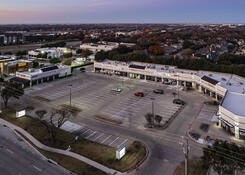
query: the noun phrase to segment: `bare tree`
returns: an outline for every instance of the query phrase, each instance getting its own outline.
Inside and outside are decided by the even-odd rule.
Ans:
[[[154,125],[154,117],[152,113],[147,113],[145,116],[147,123],[148,121],[148,125],[151,129]]]
[[[57,127],[60,128],[72,115],[73,114],[69,111],[65,109],[58,109],[60,110],[56,110],[56,114],[58,115],[58,120]]]
[[[49,115],[50,115],[50,116],[49,120],[44,120],[44,118],[47,113],[47,111],[45,110],[39,110],[35,112],[39,119],[42,125],[46,127],[48,133],[49,139],[49,140],[51,143],[55,143],[56,141],[56,131],[55,129],[56,127],[53,121],[54,116],[56,115],[56,111],[53,110]]]
[[[54,109],[48,114],[46,110],[42,110],[36,111],[36,115],[37,115],[40,121],[46,128],[48,132],[49,138],[49,140],[52,142],[50,143],[54,143],[56,142],[57,128],[56,130],[57,126],[59,129],[72,115],[72,113],[65,109]],[[49,118],[46,120],[44,120],[44,116],[47,114],[49,115]],[[54,118],[57,118],[57,124],[55,123]]]
[[[155,118],[155,120],[158,124],[159,127],[162,120],[162,116],[158,115],[156,115]]]

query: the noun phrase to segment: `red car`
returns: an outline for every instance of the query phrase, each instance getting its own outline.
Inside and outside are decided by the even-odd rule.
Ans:
[[[138,92],[134,94],[135,96],[140,97],[144,97],[144,93],[142,92]]]

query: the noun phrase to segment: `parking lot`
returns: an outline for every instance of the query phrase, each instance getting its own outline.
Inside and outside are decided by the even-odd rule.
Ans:
[[[52,105],[70,104],[70,87],[71,89],[71,94],[72,98],[71,103],[83,111],[79,113],[79,117],[85,118],[86,117],[93,117],[97,115],[110,119],[116,120],[121,122],[123,126],[143,127],[146,123],[144,115],[153,111],[154,109],[154,114],[162,116],[162,124],[171,119],[171,117],[177,113],[182,106],[172,103],[174,97],[172,94],[176,89],[162,84],[160,83],[154,84],[143,81],[131,80],[114,77],[111,78],[91,73],[89,74],[80,74],[80,76],[76,76],[51,82],[50,82],[45,85],[39,85],[28,90],[28,94],[33,97],[40,96],[49,100]],[[163,94],[157,94],[153,93],[153,89],[163,89],[165,93]],[[138,92],[144,92],[144,97],[138,97],[133,95]],[[122,92],[112,91],[116,88],[121,88]],[[72,87],[68,86],[72,84]]]
[[[66,122],[65,122],[61,128],[62,129],[69,132],[73,133],[77,136],[81,137],[88,140],[102,144],[116,148],[123,146],[128,147],[132,144],[132,140],[128,139],[129,138],[124,138],[120,136],[115,135],[106,133],[101,131],[95,130],[89,128],[84,125],[79,125],[68,121]]]

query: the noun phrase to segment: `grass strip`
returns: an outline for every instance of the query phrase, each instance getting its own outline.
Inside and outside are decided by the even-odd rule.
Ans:
[[[35,118],[29,117],[16,118],[15,111],[5,108],[0,116],[5,120],[10,122],[24,129],[43,144],[54,148],[66,150],[70,146],[72,152],[77,153],[81,155],[97,162],[103,165],[121,172],[125,172],[132,169],[136,167],[138,163],[144,159],[146,155],[146,149],[144,145],[140,142],[136,141],[129,146],[126,151],[126,155],[120,160],[116,160],[116,148],[111,147],[87,140],[81,137],[75,142],[76,135],[65,131],[58,128],[56,128],[56,141],[53,143],[51,143],[48,136],[48,132],[45,126],[43,126],[39,120]]]
[[[79,175],[95,175],[93,174],[100,175],[106,175],[106,173],[87,164],[81,161],[71,157],[64,155],[47,151],[39,148],[34,145],[30,140],[20,133],[21,132],[15,131],[17,132],[37,150],[43,155],[47,158],[52,160],[59,164],[61,166],[70,171]]]
[[[113,119],[103,116],[99,115],[95,115],[94,117],[99,120],[107,122],[114,124],[115,124],[119,125],[123,123],[119,120]]]

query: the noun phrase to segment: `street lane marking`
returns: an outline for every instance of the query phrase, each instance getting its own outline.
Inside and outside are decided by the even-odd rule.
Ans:
[[[116,141],[120,138],[118,137],[108,145],[110,146]]]
[[[102,144],[106,141],[111,137],[113,136],[111,135],[110,135],[105,139],[103,139],[105,140],[100,143]]]

